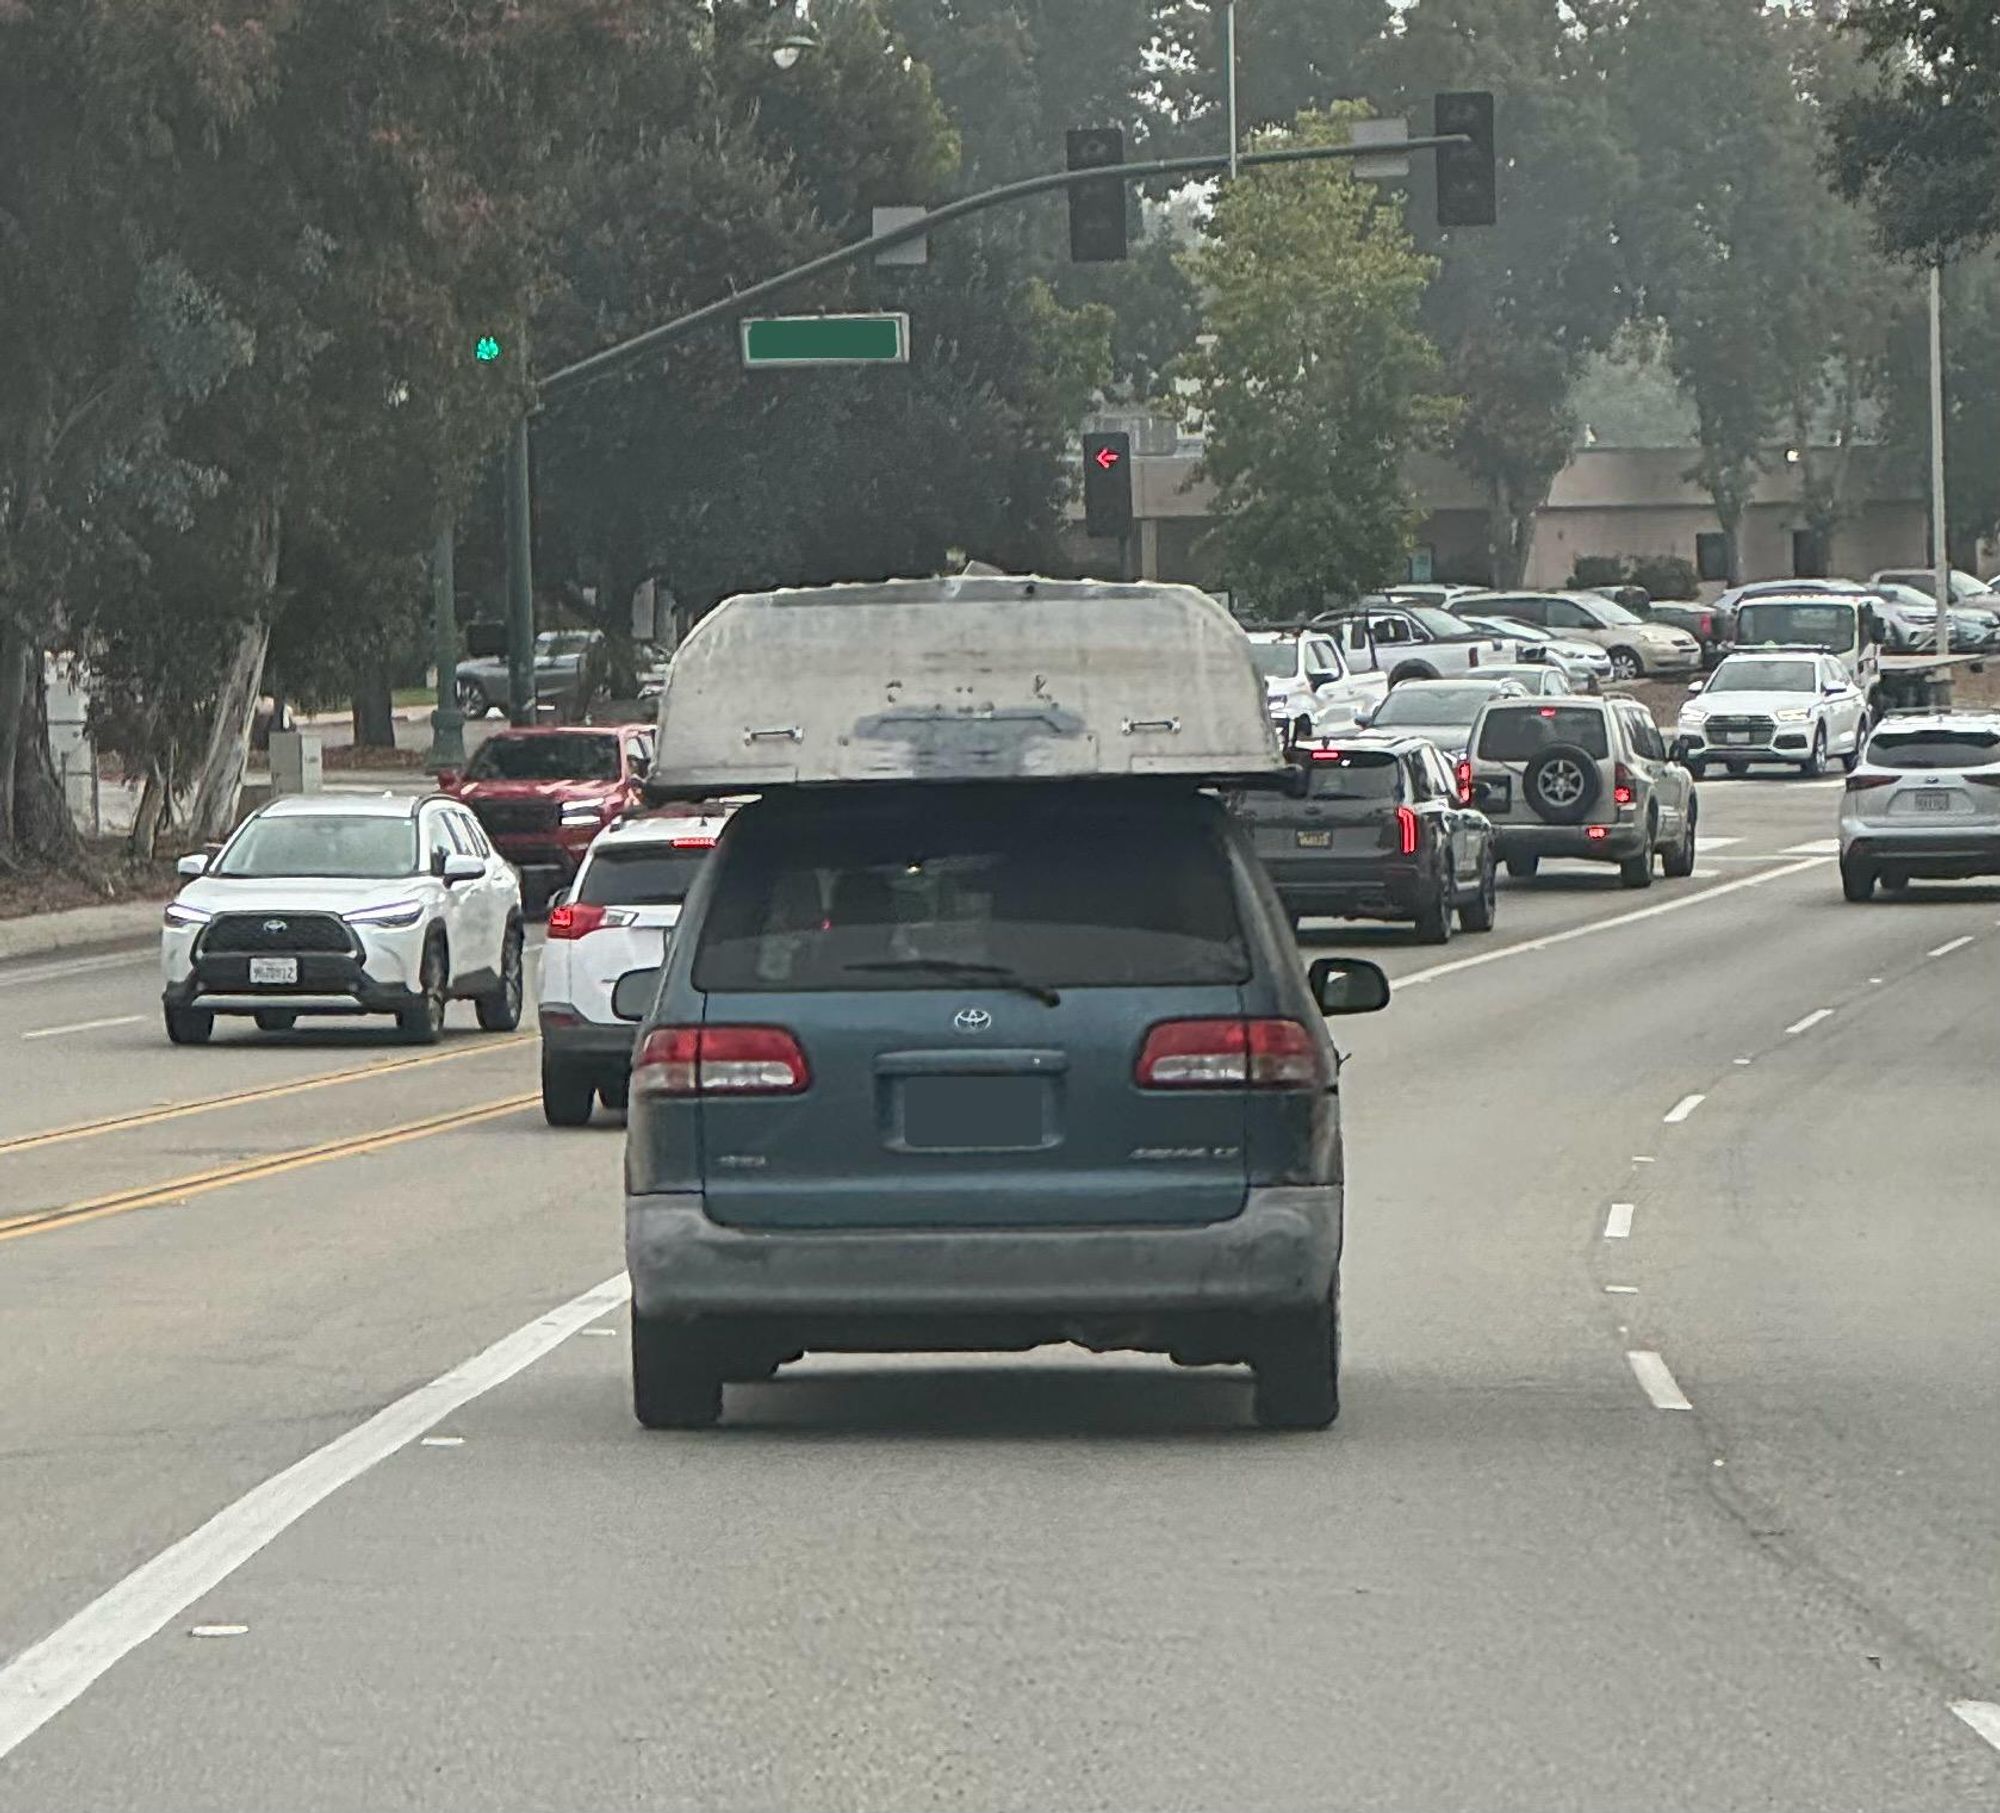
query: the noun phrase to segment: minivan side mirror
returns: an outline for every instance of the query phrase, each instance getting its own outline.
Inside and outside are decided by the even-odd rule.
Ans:
[[[644,1020],[657,994],[663,970],[657,967],[628,972],[619,978],[613,989],[611,1006],[614,1015],[622,1021],[636,1024]]]
[[[1386,973],[1375,963],[1353,958],[1321,958],[1312,964],[1308,973],[1309,987],[1323,1015],[1333,1017],[1373,1013],[1388,1007],[1392,990]]]
[[[176,863],[176,871],[181,876],[189,878],[197,878],[207,873],[212,859],[208,854],[198,852],[181,856]]]

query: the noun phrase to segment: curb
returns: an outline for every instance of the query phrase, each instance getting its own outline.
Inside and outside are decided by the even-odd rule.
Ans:
[[[12,920],[0,919],[0,961],[57,953],[145,943],[157,935],[164,901],[128,902],[40,915],[30,919]]]

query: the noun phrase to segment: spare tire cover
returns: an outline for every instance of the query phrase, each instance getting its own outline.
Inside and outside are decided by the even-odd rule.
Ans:
[[[1580,745],[1557,743],[1542,750],[1529,762],[1523,780],[1523,793],[1528,804],[1545,822],[1562,825],[1580,824],[1597,801],[1602,785],[1596,759]]]

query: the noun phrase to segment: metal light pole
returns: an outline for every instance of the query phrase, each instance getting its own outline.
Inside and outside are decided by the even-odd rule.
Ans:
[[[1947,537],[1948,530],[1945,485],[1945,431],[1942,314],[1942,265],[1933,263],[1929,277],[1929,347],[1930,369],[1932,533],[1935,589],[1937,604],[1937,652],[1941,658],[1950,654],[1951,565]]]
[[[1225,102],[1229,160],[1228,175],[1233,181],[1238,173],[1239,144],[1236,20],[1236,0],[1223,0],[1223,19],[1226,80],[1225,85]]]
[[[467,757],[462,730],[465,722],[456,691],[456,667],[459,656],[459,639],[455,613],[454,522],[447,517],[436,537],[431,563],[436,671],[436,705],[432,715],[433,741],[426,758],[426,768],[433,773],[462,767]]]
[[[507,533],[506,566],[510,718],[515,725],[531,725],[535,722],[537,693],[534,668],[535,623],[534,616],[529,420],[525,412],[514,424],[508,447],[505,476]]]

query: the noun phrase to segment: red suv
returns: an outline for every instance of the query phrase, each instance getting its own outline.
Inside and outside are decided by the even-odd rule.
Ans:
[[[538,910],[550,894],[570,884],[596,834],[637,802],[652,753],[653,729],[646,725],[514,729],[498,732],[481,744],[462,774],[440,775],[441,788],[469,805],[500,852],[522,872],[525,894]]]

